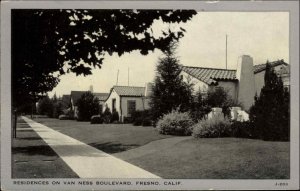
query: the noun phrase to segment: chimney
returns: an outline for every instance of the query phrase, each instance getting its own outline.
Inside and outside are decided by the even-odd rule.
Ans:
[[[152,90],[153,84],[149,82],[150,83],[146,83],[145,86],[145,95],[144,93],[145,97],[147,97],[151,96],[152,92]]]
[[[92,94],[93,92],[93,85],[90,85],[89,90]]]
[[[248,111],[253,104],[254,103],[255,89],[255,82],[253,64],[253,58],[248,55],[243,55],[239,61],[238,63],[236,76],[239,82],[238,83],[238,93],[237,98],[238,96],[238,102],[242,104],[242,109]]]

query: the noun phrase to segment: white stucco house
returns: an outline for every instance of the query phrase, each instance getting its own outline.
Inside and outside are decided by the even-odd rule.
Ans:
[[[238,65],[236,70],[221,69],[215,68],[194,67],[188,66],[181,66],[182,70],[180,74],[185,81],[189,81],[195,84],[193,89],[197,91],[200,90],[204,95],[209,90],[216,88],[222,88],[226,90],[233,100],[237,101],[238,103],[242,104],[242,109],[247,111],[254,103],[254,99],[255,93],[260,94],[261,89],[264,85],[264,76],[265,72],[266,64],[253,65],[253,58],[247,55],[243,55],[239,60]],[[280,75],[283,81],[285,87],[289,88],[290,82],[290,78],[289,65],[282,60],[277,60],[279,61],[269,62],[279,76]]]
[[[149,109],[149,97],[151,93],[151,89],[152,85],[151,83],[147,83],[145,87],[127,86],[113,86],[105,102],[105,107],[109,108],[111,112],[117,111],[118,112],[120,121],[124,122],[124,118],[129,117],[130,117],[133,112],[138,110],[141,111]]]

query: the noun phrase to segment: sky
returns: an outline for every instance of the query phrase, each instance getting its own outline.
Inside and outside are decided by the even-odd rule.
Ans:
[[[227,57],[228,69],[236,69],[238,58],[243,55],[250,55],[254,61],[254,65],[266,63],[267,60],[272,61],[282,59],[289,64],[289,12],[199,12],[191,20],[180,25],[186,30],[185,36],[181,38],[176,52],[181,64],[187,66],[192,66],[216,68],[225,68],[226,58],[226,34],[227,36]],[[146,55],[142,55],[137,51],[125,54],[120,57],[115,54],[111,56],[106,56],[101,69],[98,68],[93,70],[93,74],[85,77],[76,75],[71,73],[60,77],[60,82],[49,94],[50,98],[55,92],[58,97],[66,94],[70,94],[71,90],[87,91],[92,84],[94,92],[99,92],[108,93],[113,85],[145,86],[145,83],[153,81],[155,76],[155,69],[158,62],[158,58],[164,56],[158,49]],[[157,20],[153,25],[153,30],[159,32],[162,28],[169,27]],[[171,27],[179,27],[171,25]]]

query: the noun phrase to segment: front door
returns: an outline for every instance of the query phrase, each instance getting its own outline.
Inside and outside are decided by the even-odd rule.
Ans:
[[[116,110],[116,99],[112,99],[112,112],[115,112]]]

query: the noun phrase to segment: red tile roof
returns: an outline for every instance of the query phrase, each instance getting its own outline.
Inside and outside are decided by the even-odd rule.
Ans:
[[[219,81],[233,81],[237,80],[236,77],[236,70],[219,69],[215,68],[194,67],[188,66],[181,66],[182,71],[183,71],[195,78],[196,78],[205,83],[210,85],[212,84],[216,84],[218,80]],[[258,65],[254,65],[254,74],[258,73],[266,69],[266,64],[260,64]],[[270,62],[271,66],[274,67],[282,64],[285,65],[289,65],[282,60],[277,60],[279,61]]]
[[[196,67],[182,66],[182,71],[186,72],[187,73],[193,77],[198,79],[203,82],[208,84],[210,84],[208,85],[217,83],[218,80],[226,80],[235,81],[236,79],[236,70],[230,70],[222,69],[210,68]]]
[[[139,97],[144,96],[145,92],[145,87],[126,86],[113,86],[113,88],[119,96],[126,96]]]
[[[264,70],[265,70],[266,66],[266,64],[260,64],[258,65],[254,65],[254,72],[255,74],[260,72]],[[277,61],[269,62],[273,68],[274,67],[275,67],[282,64],[286,66],[289,65],[283,61],[285,60],[279,60]]]

